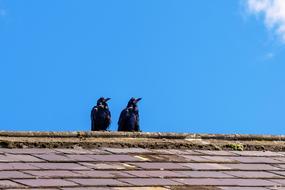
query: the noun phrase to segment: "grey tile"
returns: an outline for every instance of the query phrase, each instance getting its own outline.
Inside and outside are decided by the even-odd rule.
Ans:
[[[38,170],[36,171],[24,171],[24,172],[36,177],[40,178],[43,177],[66,177],[64,178],[71,177],[78,177],[82,176],[78,173],[75,173],[70,171],[64,170]]]
[[[132,165],[134,165],[144,169],[156,169],[160,170],[165,169],[184,169],[188,168],[184,166],[177,163],[166,163],[162,162],[158,163],[149,163],[146,162],[142,163],[132,163]]]
[[[115,154],[113,155],[92,155],[88,156],[98,161],[111,162],[126,162],[137,161],[141,161],[141,159],[135,157],[130,155],[121,155]]]
[[[151,151],[156,154],[167,154],[182,155],[200,155],[200,153],[190,150],[184,149],[186,150],[180,149],[155,149]]]
[[[278,156],[282,156],[282,154],[277,152],[265,151],[231,151],[229,152],[234,153],[238,155],[245,156],[261,156],[263,157],[267,156],[271,157]]]
[[[72,182],[60,179],[23,179],[19,180],[12,180],[18,183],[20,183],[26,185],[30,187],[56,187],[73,186],[77,186],[77,184]]]
[[[219,151],[203,150],[196,150],[194,151],[200,153],[204,155],[215,156],[233,156],[238,155],[234,152],[226,151]]]
[[[273,170],[280,170],[279,168],[272,166],[268,164],[222,164],[223,166],[228,167],[234,170],[251,170],[256,171]]]
[[[81,185],[88,186],[130,186],[127,183],[121,182],[117,180],[113,179],[84,179],[80,178],[82,179],[69,179],[69,180],[79,184]]]
[[[25,170],[38,169],[40,168],[30,165],[32,164],[26,163],[0,163],[0,171],[3,170]]]
[[[96,149],[56,149],[54,150],[58,153],[71,154],[91,154],[89,155],[96,154],[106,154],[106,152],[102,150]]]
[[[50,153],[52,154],[45,154],[37,155],[33,155],[43,160],[45,160],[51,162],[70,162],[74,161],[74,159],[67,157],[63,155],[56,154]]]
[[[54,153],[55,151],[51,149],[37,148],[21,149],[23,148],[18,149],[14,148],[12,149],[8,149],[2,148],[4,149],[0,149],[1,152],[15,154],[43,154]]]
[[[187,177],[200,178],[233,178],[233,176],[232,176],[220,171],[177,171],[177,173],[180,173],[186,175]]]
[[[201,157],[207,160],[207,162],[211,162],[224,163],[237,163],[237,161],[233,159],[231,158],[233,157],[219,156],[203,156]]]
[[[238,156],[240,157],[227,157],[230,159],[237,161],[241,163],[259,163],[274,164],[281,163],[281,162],[273,158],[276,158],[274,157],[258,157],[246,156],[248,157],[242,156]]]
[[[118,170],[131,169],[136,168],[136,167],[129,164],[117,163],[94,163],[84,162],[80,162],[80,164],[90,169],[107,170]]]
[[[115,190],[113,188],[103,187],[77,187],[73,188],[61,188],[61,190]]]
[[[139,148],[104,148],[103,150],[107,151],[114,154],[147,154],[152,153],[152,151],[147,149]]]
[[[2,155],[0,155],[0,162],[39,162],[44,161],[33,156],[29,155],[12,154],[6,153],[8,154]]]
[[[216,186],[243,186],[247,187],[254,186],[272,186],[276,185],[276,183],[261,179],[224,179],[206,178],[187,178],[189,179],[183,178],[185,179],[171,179],[173,180],[182,183],[186,185],[197,185]]]
[[[125,171],[128,173],[134,176],[139,177],[151,177],[156,178],[154,177],[158,178],[173,177],[187,177],[187,175],[182,174],[182,173],[170,171],[164,170],[157,170],[153,171],[155,170],[150,171],[142,170],[137,170],[135,171]]]
[[[92,162],[96,161],[96,159],[91,157],[93,155],[89,155],[85,154],[86,155],[78,154],[66,154],[66,157],[75,161],[86,162],[90,162],[94,161]]]
[[[10,179],[25,178],[33,178],[33,176],[31,175],[26,174],[19,171],[0,171],[0,177],[1,181],[3,179]]]
[[[105,171],[97,170],[94,170],[90,171],[77,171],[75,172],[79,174],[83,177],[84,176],[95,178],[114,178],[129,177],[133,177],[129,174],[121,171]]]
[[[173,181],[168,179],[154,178],[124,178],[126,179],[121,179],[119,180],[130,184],[136,186],[158,186],[175,185],[182,185],[181,183]]]
[[[0,180],[0,188],[2,188],[15,187],[15,188],[18,187],[22,187],[22,185],[11,181],[9,180]]]
[[[218,187],[222,190],[270,190],[268,188],[260,187]]]
[[[241,178],[280,178],[281,176],[276,175],[272,173],[261,171],[251,171],[253,172],[249,171],[227,171],[223,172],[226,173],[226,174]]]
[[[230,170],[231,168],[227,166],[221,164],[211,163],[182,163],[184,164],[180,164],[183,166],[189,168],[193,170]]]
[[[38,168],[52,170],[87,170],[90,169],[86,167],[78,164],[76,163],[31,163],[31,165],[36,167]]]

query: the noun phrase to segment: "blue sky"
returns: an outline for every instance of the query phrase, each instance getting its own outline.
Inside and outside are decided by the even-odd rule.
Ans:
[[[285,65],[284,34],[282,30],[285,24],[281,13],[279,20],[272,20],[274,11],[284,5],[280,0],[271,0],[277,4],[270,4],[265,0],[232,1],[226,0],[213,1],[205,0],[190,1],[186,0],[106,0],[102,1],[96,0],[40,0],[0,0],[0,130],[23,130],[70,131],[90,129],[90,110],[100,96],[112,97],[109,105],[112,112],[112,121],[111,130],[116,130],[119,113],[125,106],[130,97],[144,97],[139,105],[141,118],[141,127],[143,131],[207,133],[241,133],[264,134],[285,134],[285,77],[284,73]]]

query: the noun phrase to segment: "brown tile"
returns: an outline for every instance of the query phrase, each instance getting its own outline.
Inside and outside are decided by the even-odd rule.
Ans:
[[[77,184],[72,182],[60,179],[22,179],[20,180],[13,180],[13,181],[26,185],[30,187],[56,187],[73,186],[78,186]]]
[[[187,175],[182,174],[182,173],[170,171],[163,170],[149,171],[145,171],[139,170],[141,171],[135,170],[137,171],[125,171],[128,173],[134,176],[139,177],[154,177],[158,178],[173,177],[187,177]]]
[[[223,172],[226,173],[226,174],[241,178],[279,178],[282,177],[268,172],[260,171],[256,171],[252,172],[248,171],[227,171]]]
[[[200,178],[233,178],[233,176],[225,174],[224,172],[218,171],[177,171],[177,173],[180,173],[187,176],[187,177]]]
[[[154,178],[124,178],[126,179],[121,179],[119,180],[130,184],[136,186],[157,186],[174,185],[181,185],[181,183],[173,181],[168,179]]]
[[[185,179],[171,179],[173,180],[182,183],[186,185],[204,185],[209,186],[207,185],[218,186],[272,186],[276,185],[276,183],[261,179],[223,179],[205,178],[187,178],[189,179],[183,178]]]
[[[0,177],[1,181],[3,179],[10,179],[25,178],[33,178],[33,176],[26,174],[23,173],[18,171],[0,171]]]
[[[31,165],[36,167],[38,168],[52,170],[88,170],[88,168],[84,166],[74,163],[31,163]]]
[[[82,179],[69,179],[69,180],[79,184],[81,185],[88,186],[129,186],[129,185],[123,182],[113,179],[84,179],[80,178]]]
[[[69,177],[78,177],[82,176],[80,174],[65,170],[43,170],[45,171],[39,170],[35,171],[29,170],[31,171],[25,171],[23,172],[33,175],[31,176],[40,177],[66,177],[64,178]]]
[[[193,170],[230,170],[231,168],[227,166],[221,165],[223,164],[209,163],[182,163],[181,165],[185,167],[189,168]]]
[[[0,180],[0,188],[16,187],[22,187],[22,185],[9,180]]]
[[[159,170],[170,169],[185,169],[188,168],[180,164],[176,163],[167,163],[162,162],[150,163],[145,162],[143,163],[131,163],[131,164],[144,169],[155,169]]]

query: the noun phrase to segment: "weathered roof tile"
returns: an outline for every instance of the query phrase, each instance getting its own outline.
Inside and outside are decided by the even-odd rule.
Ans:
[[[115,179],[90,179],[78,178],[76,179],[69,179],[69,180],[77,183],[78,184],[85,186],[130,186],[126,183],[122,182]]]
[[[19,180],[12,180],[14,181],[21,184],[26,185],[30,187],[56,187],[73,186],[78,186],[77,184],[66,180],[60,179],[23,179]]]
[[[117,140],[112,139],[111,146],[107,146],[109,141],[105,138],[109,133],[102,133],[105,139],[99,137],[96,132],[86,133],[86,139],[77,133],[65,134],[50,133],[54,136],[65,136],[47,144],[49,140],[46,133],[39,133],[44,136],[45,147],[53,147],[52,143],[61,148],[49,149],[28,148],[24,149],[10,149],[0,148],[0,189],[22,189],[35,190],[39,189],[54,190],[176,190],[273,190],[282,190],[285,185],[285,152],[257,151],[259,149],[268,149],[270,143],[270,150],[285,150],[284,142],[267,142],[271,139],[285,139],[281,137],[266,137],[267,141],[262,143],[258,135],[259,142],[255,144],[249,136],[242,137],[236,136],[227,136],[227,139],[233,138],[235,142],[228,142],[219,135],[214,141],[204,142],[204,140],[197,141],[186,141],[182,139],[188,136],[173,134],[166,140],[160,138],[161,134],[155,135],[153,139],[149,138],[147,134],[135,134],[145,138],[139,142],[134,138],[127,139],[123,138],[114,145]],[[232,146],[228,145],[236,142],[236,138],[251,139],[243,149],[252,151],[226,151]],[[29,137],[25,137],[25,141],[18,144],[14,141],[10,146],[26,144]],[[84,141],[83,147],[91,149],[80,148],[78,144]],[[113,134],[114,138],[125,134]],[[69,135],[76,139],[72,141],[67,137]],[[29,135],[34,136],[39,134],[29,133]],[[218,144],[216,139],[223,139]],[[88,141],[94,134],[96,137]],[[68,146],[60,146],[66,142]],[[30,145],[38,141],[33,140]],[[69,149],[65,147],[74,147],[74,149]],[[39,146],[44,145],[40,141]],[[132,136],[130,132],[127,137]],[[161,149],[163,147],[172,149]],[[162,134],[163,138],[168,137]],[[180,139],[172,139],[176,137]]]
[[[21,178],[19,179],[24,178],[33,178],[33,176],[19,171],[0,171],[0,177],[1,181],[3,179],[17,179]]]
[[[156,178],[124,178],[126,179],[121,179],[119,180],[130,184],[134,186],[157,186],[174,185],[182,185],[181,183],[173,181],[168,179]]]
[[[45,162],[47,163],[30,163],[31,166],[34,167],[35,167],[48,170],[88,170],[88,168],[77,163],[51,163]],[[29,169],[28,167],[27,169]],[[33,169],[35,168],[31,168]]]

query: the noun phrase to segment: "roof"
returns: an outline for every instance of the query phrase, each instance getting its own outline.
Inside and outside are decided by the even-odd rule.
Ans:
[[[0,181],[0,189],[52,189],[75,190],[83,189],[106,190],[167,190],[171,189],[180,190],[184,189],[219,190],[254,190],[285,189],[285,156],[283,136],[222,135],[159,133],[125,133],[103,132],[68,132],[64,133],[46,132],[0,132]]]

